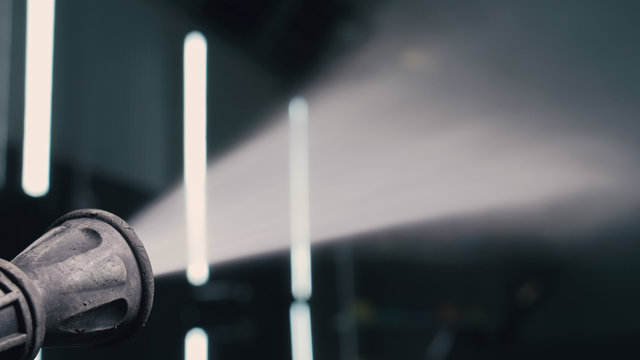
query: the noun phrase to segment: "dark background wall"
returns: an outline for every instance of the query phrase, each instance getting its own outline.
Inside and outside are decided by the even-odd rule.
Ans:
[[[0,164],[6,159],[6,182],[0,190],[0,258],[11,259],[61,214],[75,208],[98,207],[128,218],[180,181],[182,166],[182,49],[184,37],[190,30],[202,30],[209,42],[208,146],[210,159],[219,158],[258,129],[300,89],[317,85],[346,56],[356,53],[380,31],[374,19],[395,17],[406,29],[406,38],[383,38],[394,49],[414,38],[438,42],[444,32],[465,44],[449,53],[457,71],[441,88],[452,96],[476,97],[502,103],[472,80],[482,77],[514,85],[514,94],[545,100],[563,110],[574,110],[584,103],[602,103],[601,111],[555,124],[554,130],[580,134],[586,129],[637,148],[638,48],[638,3],[630,1],[603,3],[594,1],[544,2],[481,1],[381,2],[351,1],[102,1],[58,0],[56,12],[51,190],[45,197],[34,199],[22,193],[20,182],[24,78],[24,0],[0,3],[0,139],[8,138],[5,159],[0,146]],[[439,358],[429,352],[438,335],[453,338],[447,357],[452,359],[539,358],[636,358],[640,326],[638,276],[637,207],[628,207],[587,235],[550,234],[544,222],[527,222],[542,215],[515,211],[505,216],[458,217],[351,235],[313,249],[315,295],[311,302],[315,353],[318,359],[392,359]],[[289,256],[286,251],[212,266],[212,282],[201,288],[189,287],[182,272],[157,277],[156,305],[149,324],[134,341],[109,349],[57,349],[44,351],[44,359],[181,359],[185,331],[194,326],[203,326],[211,336],[213,359],[289,358]],[[563,207],[539,210],[544,216],[558,218],[598,205],[597,201],[575,202]],[[380,62],[343,75],[358,77],[390,63]],[[406,24],[424,24],[420,31]],[[409,16],[406,9],[422,9]],[[516,27],[517,34],[502,31]]]

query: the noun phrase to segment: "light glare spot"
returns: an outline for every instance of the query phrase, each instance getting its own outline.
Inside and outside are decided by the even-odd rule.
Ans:
[[[192,262],[188,265],[187,270],[187,278],[190,284],[194,286],[199,286],[203,285],[208,281],[209,275],[209,267],[207,262],[200,261],[198,262]]]

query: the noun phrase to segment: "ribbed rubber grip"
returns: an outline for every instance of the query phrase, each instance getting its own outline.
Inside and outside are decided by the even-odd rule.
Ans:
[[[0,259],[0,353],[3,359],[17,359],[30,360],[34,358],[42,344],[44,336],[44,323],[40,324],[44,318],[38,292],[29,279],[20,269],[8,262]]]

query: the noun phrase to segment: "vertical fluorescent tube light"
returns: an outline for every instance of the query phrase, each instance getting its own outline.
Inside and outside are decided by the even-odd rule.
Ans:
[[[206,140],[207,94],[207,42],[204,36],[199,32],[193,31],[186,36],[184,42],[184,159],[184,176],[188,258],[187,273],[188,281],[194,285],[202,285],[208,281],[209,273],[207,253],[206,216],[206,176],[207,154]]]
[[[289,131],[290,181],[290,215],[291,249],[291,289],[293,297],[298,301],[307,301],[312,295],[311,271],[310,231],[309,208],[309,178],[308,127],[308,105],[305,99],[301,97],[295,97],[290,101],[288,110],[289,114]]]
[[[33,197],[45,196],[49,189],[51,114],[53,57],[54,25],[55,0],[28,0],[26,7],[27,16],[26,23],[25,81],[25,105],[24,128],[22,186],[25,193]]]
[[[307,302],[312,294],[309,199],[309,167],[308,122],[308,105],[305,99],[301,97],[295,97],[290,101],[288,111],[289,118],[290,194],[291,272],[291,291],[295,300],[290,307],[290,324],[292,351],[292,360],[313,360],[310,308]]]
[[[186,333],[185,340],[185,347],[184,360],[208,360],[208,350],[209,346],[208,341],[208,335],[203,329],[199,328],[193,328]]]
[[[311,325],[311,319],[309,305],[305,302],[295,301],[290,308],[290,321],[291,335],[292,357],[293,360],[313,360],[313,355]]]

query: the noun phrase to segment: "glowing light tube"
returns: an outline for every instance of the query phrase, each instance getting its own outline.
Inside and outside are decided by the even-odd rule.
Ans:
[[[27,4],[25,70],[25,106],[23,152],[22,187],[25,193],[33,197],[39,197],[44,195],[49,191],[51,114],[54,31],[54,20],[55,0],[44,0],[38,1],[28,0]]]
[[[187,276],[190,283],[194,285],[201,285],[207,282],[209,277],[209,271],[207,257],[206,210],[206,170],[207,166],[206,127],[207,107],[206,103],[207,93],[207,41],[200,32],[190,32],[184,40],[184,175],[188,262],[187,269]]]
[[[290,216],[291,250],[291,290],[294,298],[301,301],[310,299],[312,293],[311,272],[309,201],[309,183],[308,120],[308,105],[305,99],[301,97],[296,97],[289,102],[289,122],[290,186]]]
[[[193,328],[186,333],[185,340],[185,345],[184,360],[208,360],[208,349],[209,345],[208,336],[204,330],[200,328]]]
[[[295,301],[290,308],[290,322],[292,346],[292,360],[313,360],[312,335],[310,310],[309,305],[305,302]]]

